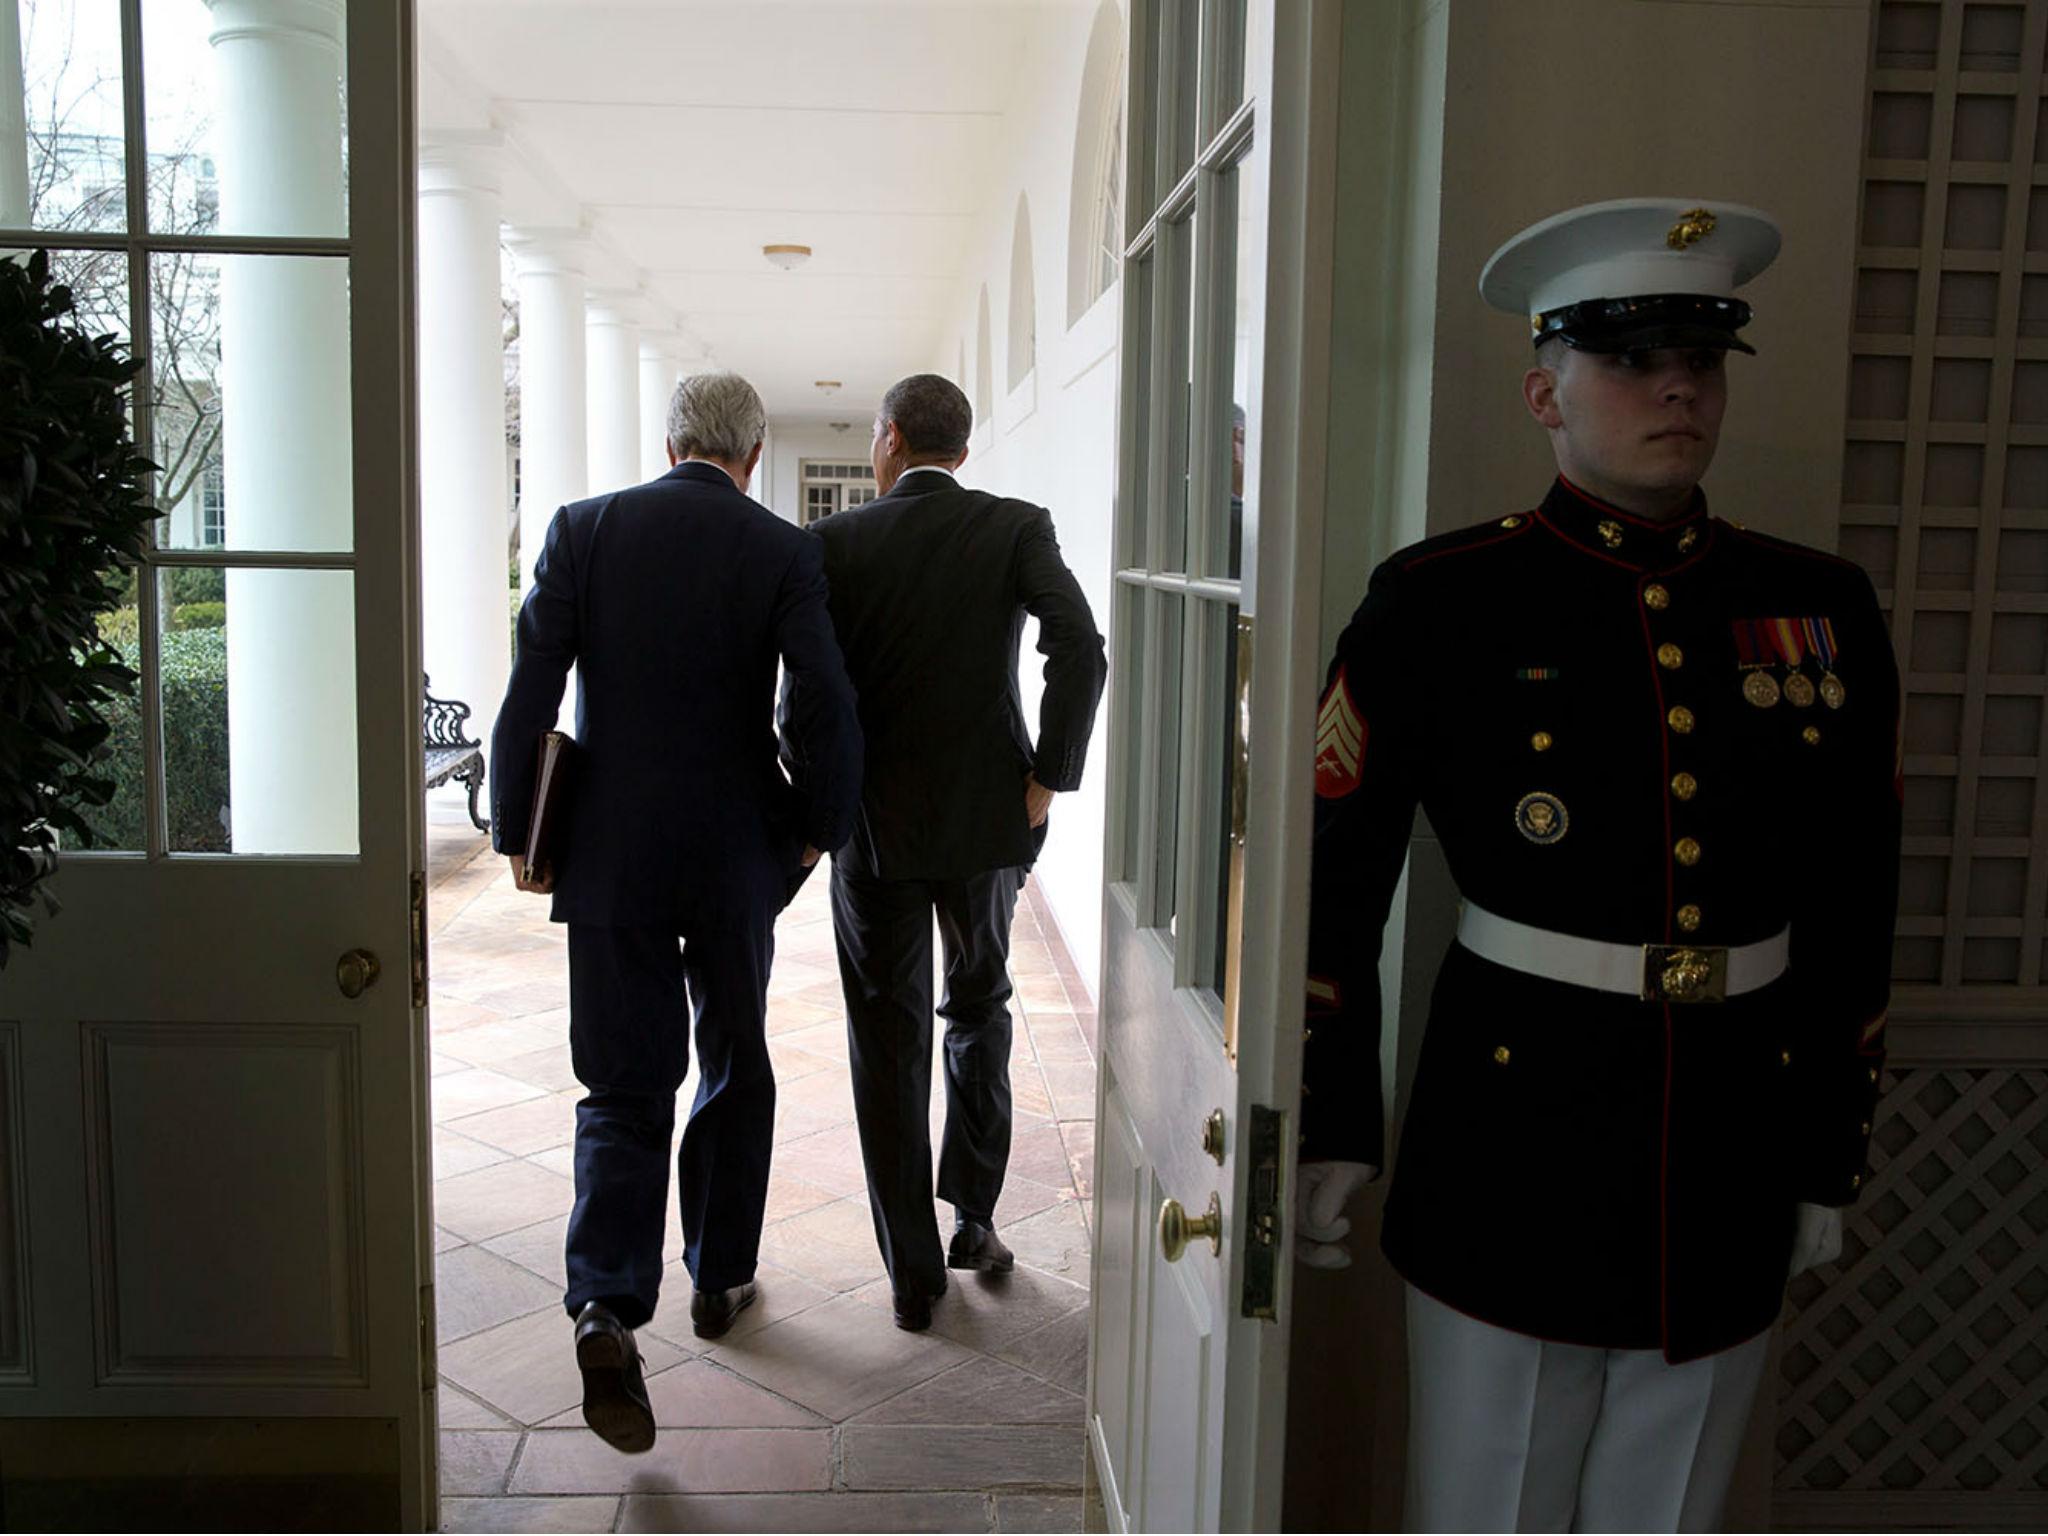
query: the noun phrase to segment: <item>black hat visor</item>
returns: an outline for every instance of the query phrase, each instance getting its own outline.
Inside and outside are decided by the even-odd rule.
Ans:
[[[1615,353],[1666,348],[1716,348],[1754,355],[1755,349],[1735,334],[1751,317],[1750,305],[1740,300],[1698,295],[1654,295],[1623,299],[1593,299],[1540,314],[1533,339],[1537,346],[1555,336],[1576,350],[1599,353]]]

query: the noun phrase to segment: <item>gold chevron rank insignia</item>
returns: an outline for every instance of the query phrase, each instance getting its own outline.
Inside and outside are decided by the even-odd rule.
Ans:
[[[1359,787],[1367,728],[1350,694],[1345,668],[1341,667],[1323,701],[1319,712],[1315,766],[1316,792],[1319,798],[1338,799],[1349,795]]]

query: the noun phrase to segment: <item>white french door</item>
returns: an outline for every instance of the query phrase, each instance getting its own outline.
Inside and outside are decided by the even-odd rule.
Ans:
[[[11,1525],[166,1523],[422,1529],[435,1520],[425,1094],[421,772],[413,406],[413,6],[404,0],[5,0],[20,20],[26,142],[29,206],[1,209],[0,248],[46,247],[91,328],[122,333],[149,365],[130,392],[135,438],[155,460],[160,521],[147,561],[102,629],[141,671],[140,697],[115,736],[116,803],[95,815],[103,848],[67,851],[55,886],[64,906],[0,975],[0,1495]]]
[[[1103,1020],[1089,1413],[1093,1467],[1113,1529],[1275,1529],[1280,1521],[1289,1290],[1286,1194],[1292,1179],[1306,921],[1321,502],[1319,410],[1326,384],[1328,247],[1310,172],[1327,164],[1335,6],[1315,0],[1132,0],[1126,115],[1130,215],[1124,258]]]

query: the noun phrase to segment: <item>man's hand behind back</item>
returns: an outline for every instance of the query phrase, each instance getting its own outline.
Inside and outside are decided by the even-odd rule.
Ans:
[[[1033,774],[1027,774],[1025,789],[1025,801],[1028,823],[1033,829],[1045,824],[1055,792],[1040,785]]]

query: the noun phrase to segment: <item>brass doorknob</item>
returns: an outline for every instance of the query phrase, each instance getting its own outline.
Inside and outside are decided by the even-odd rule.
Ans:
[[[1213,1110],[1203,1124],[1201,1147],[1219,1166],[1225,1162],[1225,1115],[1220,1107]]]
[[[337,983],[344,996],[353,999],[360,996],[377,981],[381,973],[381,964],[376,954],[358,947],[345,952],[337,961],[336,972]]]
[[[1222,1226],[1222,1213],[1219,1194],[1212,1192],[1205,1214],[1199,1218],[1190,1218],[1178,1200],[1169,1197],[1163,1202],[1158,1219],[1158,1230],[1164,1256],[1168,1262],[1178,1262],[1192,1239],[1207,1237],[1213,1253],[1220,1254]]]

